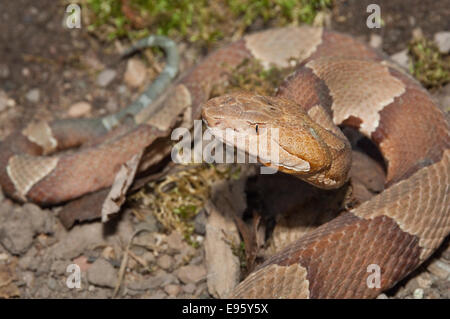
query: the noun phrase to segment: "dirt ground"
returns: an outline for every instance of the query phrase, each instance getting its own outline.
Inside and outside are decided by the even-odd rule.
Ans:
[[[138,89],[123,82],[127,61],[115,62],[119,51],[129,43],[116,41],[111,44],[102,43],[90,34],[84,24],[80,30],[63,28],[64,6],[62,2],[51,0],[17,0],[0,2],[0,98],[5,102],[0,104],[0,140],[30,120],[62,118],[74,116],[93,116],[114,112],[127,105],[152,78],[152,72],[148,71],[144,80]],[[113,296],[124,252],[129,239],[141,223],[129,208],[105,227],[99,222],[83,223],[67,231],[56,217],[60,208],[42,209],[32,204],[20,205],[3,196],[0,191],[0,297],[41,298],[109,298]],[[149,218],[144,223],[154,231],[141,235],[137,241],[143,245],[136,248],[125,270],[125,276],[117,296],[122,298],[212,298],[205,281],[207,270],[203,246],[195,248],[185,242],[180,234],[166,232],[156,219]],[[393,54],[405,49],[414,31],[419,29],[430,38],[437,32],[450,30],[450,1],[419,0],[378,1],[385,26],[379,30],[368,29],[365,24],[367,5],[374,1],[337,1],[331,15],[331,28],[354,35],[366,41],[373,40],[373,34],[381,35],[383,51]],[[448,240],[437,253],[414,273],[380,298],[450,298],[450,249]],[[67,288],[67,265],[77,263],[83,271],[81,289]],[[185,44],[182,50],[182,65],[184,70],[200,57]],[[441,103],[448,103],[450,96],[450,86],[433,93]],[[200,240],[205,236],[204,219],[198,217],[196,233]],[[76,102],[86,102],[84,107],[77,106]]]

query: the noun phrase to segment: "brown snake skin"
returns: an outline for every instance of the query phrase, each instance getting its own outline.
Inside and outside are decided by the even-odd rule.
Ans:
[[[430,256],[450,232],[450,142],[448,125],[442,112],[435,106],[427,92],[413,79],[374,50],[348,36],[311,27],[290,27],[282,29],[273,29],[250,35],[213,53],[179,80],[169,91],[155,116],[139,121],[140,125],[128,132],[114,132],[77,151],[51,155],[54,151],[83,143],[102,134],[84,130],[76,125],[68,128],[55,127],[50,123],[32,124],[7,138],[0,146],[0,183],[5,194],[22,201],[33,201],[43,205],[60,203],[109,186],[120,166],[145,147],[150,149],[156,138],[168,136],[171,128],[180,124],[180,118],[192,120],[200,117],[201,107],[208,99],[213,86],[224,80],[223,74],[246,59],[256,58],[266,66],[288,67],[290,57],[303,62],[279,89],[276,99],[241,93],[213,99],[204,105],[203,116],[210,127],[220,127],[261,123],[265,125],[285,125],[290,128],[281,138],[287,166],[278,165],[282,171],[299,175],[308,182],[326,188],[338,187],[346,182],[350,160],[348,143],[343,135],[331,122],[357,127],[379,147],[387,166],[386,190],[370,200],[314,230],[272,257],[246,278],[229,296],[237,298],[373,298],[403,278]],[[369,265],[374,264],[381,268],[381,287],[371,289],[367,283]],[[178,121],[165,121],[164,109],[175,106]],[[304,153],[305,149],[319,148],[323,154],[315,156]],[[308,168],[300,175],[291,166]],[[277,109],[277,100],[284,104]]]

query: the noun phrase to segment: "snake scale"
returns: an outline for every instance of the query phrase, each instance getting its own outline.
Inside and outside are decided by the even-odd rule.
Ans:
[[[229,294],[232,298],[373,298],[405,277],[431,255],[450,232],[450,142],[448,125],[443,114],[420,84],[377,51],[347,35],[316,28],[303,26],[273,29],[251,34],[212,53],[173,84],[159,100],[149,117],[140,106],[129,114],[133,121],[122,120],[117,128],[107,129],[103,126],[89,124],[89,120],[63,120],[47,123],[31,124],[9,136],[0,144],[0,184],[7,195],[21,201],[32,201],[42,205],[57,204],[109,186],[120,166],[143,149],[151,150],[156,139],[167,138],[175,124],[188,126],[201,115],[214,134],[230,129],[256,142],[263,128],[277,127],[280,131],[278,145],[280,152],[279,162],[270,164],[321,188],[336,188],[345,183],[351,163],[349,143],[336,125],[348,125],[356,128],[380,149],[387,166],[386,189],[368,201],[310,232],[264,262]],[[298,68],[281,85],[274,98],[245,92],[234,93],[208,100],[213,86],[225,80],[224,74],[247,59],[256,59],[264,66],[288,67],[292,58],[300,62]],[[373,288],[367,284],[368,266],[376,264],[381,268],[380,286]],[[180,116],[169,121],[164,111],[170,107],[172,113]],[[55,152],[79,145],[84,145],[75,151]],[[167,154],[170,149],[162,148],[157,151]],[[234,146],[233,140],[224,140]]]

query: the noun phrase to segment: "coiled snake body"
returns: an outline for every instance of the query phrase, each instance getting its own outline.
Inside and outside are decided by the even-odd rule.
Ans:
[[[270,164],[322,188],[336,188],[346,182],[351,161],[349,142],[335,125],[348,125],[356,127],[379,147],[387,166],[386,189],[379,195],[314,230],[272,257],[251,274],[231,293],[229,297],[272,298],[369,298],[392,286],[421,264],[439,245],[450,232],[450,173],[449,130],[443,114],[434,104],[429,95],[415,80],[394,65],[381,54],[348,36],[311,27],[291,27],[280,29],[272,29],[250,35],[213,53],[176,82],[161,101],[156,117],[135,117],[135,124],[129,129],[116,129],[102,137],[106,133],[84,128],[82,121],[34,124],[8,137],[0,146],[0,184],[7,194],[19,200],[30,200],[42,204],[56,204],[111,185],[118,168],[142,149],[151,147],[156,138],[168,136],[168,129],[181,122],[172,121],[164,126],[164,108],[175,105],[185,125],[203,114],[203,119],[216,135],[228,128],[256,142],[264,128],[279,127],[279,162]],[[291,58],[301,61],[300,66],[279,89],[276,98],[244,93],[235,93],[208,100],[212,87],[224,79],[223,74],[246,59],[256,58],[265,66],[287,67]],[[367,283],[368,265],[377,265],[381,268],[380,287],[371,288]],[[91,140],[95,141],[75,152],[52,155],[51,152]]]

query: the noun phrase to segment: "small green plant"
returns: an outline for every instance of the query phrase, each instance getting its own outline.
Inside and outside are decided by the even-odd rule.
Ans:
[[[214,165],[209,164],[205,165],[194,166],[168,175],[161,180],[151,182],[137,192],[128,198],[128,203],[133,207],[133,211],[137,218],[141,220],[145,220],[145,215],[150,213],[157,219],[166,230],[170,231],[175,230],[183,234],[186,242],[196,248],[199,244],[194,235],[194,219],[204,205],[205,201],[209,198],[210,186],[219,180],[231,179],[238,170],[232,168],[227,165],[222,171]]]
[[[106,31],[108,40],[127,35],[127,31],[126,27],[129,23],[125,16],[123,14],[121,9],[121,5],[120,1],[116,0],[85,0],[86,4],[94,16],[93,21],[88,28],[90,31],[94,31],[99,30],[100,26],[105,26]]]
[[[231,249],[233,254],[238,257],[240,265],[240,266],[242,269],[246,269],[247,268],[246,253],[245,244],[242,240],[239,244],[232,243],[231,245]]]
[[[241,17],[245,26],[248,26],[254,23],[257,19],[261,19],[265,22],[272,20],[276,20],[278,25],[285,25],[291,23],[297,23],[302,22],[311,24],[318,12],[331,7],[332,5],[332,0],[277,0],[273,1],[265,0],[228,0],[227,3],[230,9],[236,17]]]
[[[442,55],[433,41],[424,38],[420,38],[411,42],[409,46],[409,53],[411,57],[410,71],[422,84],[428,88],[438,87],[450,82],[450,54]]]
[[[90,30],[106,37],[110,40],[119,37],[126,36],[132,39],[152,33],[167,35],[174,38],[186,40],[192,43],[197,43],[201,46],[210,44],[220,39],[242,34],[248,27],[255,23],[271,26],[281,26],[289,24],[312,23],[318,12],[329,9],[332,5],[332,0],[220,0],[214,1],[200,0],[194,1],[186,0],[83,0],[91,14]]]

